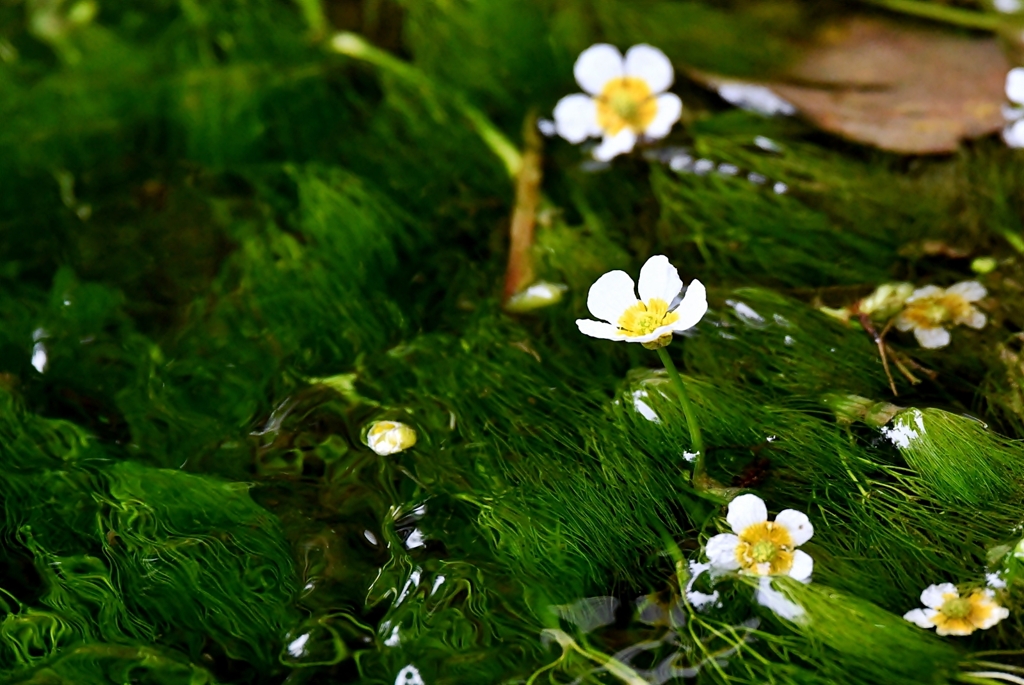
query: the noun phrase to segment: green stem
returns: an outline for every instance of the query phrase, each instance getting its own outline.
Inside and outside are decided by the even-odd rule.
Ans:
[[[694,465],[692,483],[699,489],[706,478],[705,451],[703,440],[698,422],[681,377],[665,348],[661,347],[656,350],[666,369],[678,395],[688,426],[691,438],[691,447],[696,454]]]
[[[1018,234],[1010,230],[1002,231],[1003,238],[1016,250],[1020,253],[1024,255],[1024,239]]]
[[[915,0],[861,0],[864,2],[878,6],[892,11],[942,22],[967,28],[991,31],[996,31],[1000,27],[1001,19],[998,15],[990,13],[984,13],[967,10]]]
[[[385,70],[420,90],[429,104],[436,104],[436,93],[445,91],[433,83],[426,74],[410,64],[371,44],[355,33],[342,32],[334,35],[328,44],[333,51],[367,62]],[[474,106],[459,92],[448,92],[449,102],[463,115],[483,141],[501,161],[512,179],[516,179],[522,164],[522,156],[515,146],[484,113]]]

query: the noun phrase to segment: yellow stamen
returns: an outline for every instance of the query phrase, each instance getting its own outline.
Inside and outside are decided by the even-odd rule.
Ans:
[[[940,634],[969,635],[990,619],[996,605],[984,593],[976,592],[964,599],[952,593],[944,595],[944,602],[932,620]]]
[[[963,296],[956,294],[943,294],[932,297],[926,297],[907,304],[902,316],[913,323],[914,328],[935,328],[955,321],[969,319],[972,313],[973,307]]]
[[[642,134],[653,120],[657,112],[657,102],[646,82],[641,79],[633,77],[623,77],[610,80],[605,86],[600,96],[596,98],[598,125],[609,135],[615,135],[628,126],[635,134]]]
[[[789,532],[784,526],[771,522],[762,522],[748,526],[739,535],[739,542],[736,548],[736,558],[742,570],[755,575],[777,575],[786,573],[793,567],[794,549],[793,541]]]
[[[668,311],[669,303],[657,298],[652,298],[647,302],[638,302],[623,313],[618,322],[618,326],[623,333],[630,337],[638,337],[650,334],[659,328],[675,322],[680,317],[677,313]]]

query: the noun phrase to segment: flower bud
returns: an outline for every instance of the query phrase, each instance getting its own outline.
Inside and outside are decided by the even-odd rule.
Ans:
[[[907,300],[914,291],[914,286],[909,283],[902,282],[900,283],[889,283],[879,286],[873,293],[861,300],[859,307],[860,311],[877,319],[887,319],[897,314],[904,306]]]
[[[397,453],[410,448],[415,445],[417,438],[415,431],[412,427],[402,423],[393,421],[377,421],[372,424],[366,434],[365,442],[369,448],[379,455],[385,456]]]

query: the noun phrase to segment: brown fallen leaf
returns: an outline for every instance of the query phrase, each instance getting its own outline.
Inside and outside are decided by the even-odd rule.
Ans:
[[[762,86],[792,105],[814,125],[840,136],[895,152],[910,154],[931,154],[955,152],[961,140],[975,138],[999,131],[1003,125],[1004,78],[1010,67],[996,40],[901,26],[875,19],[854,18],[821,31],[802,59],[775,81],[755,83],[692,70],[688,73],[697,81],[722,93],[741,84]]]

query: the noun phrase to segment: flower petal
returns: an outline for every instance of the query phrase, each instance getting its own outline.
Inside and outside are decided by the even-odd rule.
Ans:
[[[1007,99],[1018,104],[1024,104],[1024,68],[1018,67],[1010,70],[1007,74],[1005,84],[1005,91]]]
[[[740,534],[751,525],[767,521],[767,509],[763,500],[754,494],[745,494],[737,497],[730,502],[728,507],[727,520],[735,533]]]
[[[808,582],[813,571],[814,562],[812,557],[799,549],[793,552],[793,564],[789,571],[789,575],[796,580],[803,582]]]
[[[616,326],[608,323],[586,319],[577,319],[576,323],[580,331],[586,335],[597,338],[617,341],[625,339],[625,337]]]
[[[736,558],[736,550],[739,540],[736,535],[728,534],[719,534],[709,539],[705,547],[705,552],[713,569],[719,571],[728,571],[738,569],[739,563]]]
[[[636,134],[628,127],[622,129],[619,133],[614,136],[605,136],[600,145],[594,149],[593,154],[594,158],[599,161],[609,161],[618,155],[627,153],[632,151],[636,142]]]
[[[557,104],[553,112],[556,133],[571,143],[579,143],[591,136],[600,135],[601,131],[597,123],[596,104],[590,96],[582,94],[574,94],[562,98]]]
[[[1007,608],[996,605],[991,607],[989,615],[983,620],[976,624],[975,624],[977,628],[982,630],[990,628],[1009,616],[1009,611]]]
[[[1011,148],[1024,148],[1024,118],[1005,128],[1002,133],[1003,141]]]
[[[622,55],[614,46],[607,44],[596,44],[582,52],[574,64],[574,74],[577,82],[584,91],[593,95],[600,94],[608,81],[614,78],[621,78],[624,73],[624,65]]]
[[[949,331],[941,327],[926,328],[924,327],[919,327],[914,330],[914,335],[921,347],[928,349],[936,349],[941,348],[949,344],[951,337]]]
[[[649,258],[641,269],[638,284],[639,299],[645,303],[654,298],[658,298],[669,304],[672,303],[683,287],[677,270],[664,255],[656,255]]]
[[[674,72],[671,62],[662,51],[647,44],[640,44],[632,47],[626,52],[624,67],[625,75],[638,78],[644,80],[653,93],[662,93],[670,87],[674,80]]]
[[[657,110],[655,116],[644,131],[644,135],[649,138],[656,139],[665,137],[680,118],[683,106],[680,98],[671,92],[657,96]]]
[[[907,303],[913,302],[919,299],[930,297],[940,296],[945,293],[944,289],[934,285],[930,285],[915,290],[906,300]]]
[[[773,587],[770,578],[762,577],[759,582],[755,598],[760,605],[764,606],[781,618],[792,621],[799,619],[804,615],[804,609],[797,604],[789,600],[787,596]]]
[[[812,537],[813,533],[813,527],[807,515],[801,512],[791,509],[787,509],[780,512],[775,519],[775,523],[784,526],[790,534],[796,546],[802,545]]]
[[[633,279],[626,272],[619,270],[615,270],[602,275],[591,287],[588,294],[587,307],[595,317],[616,325],[625,310],[637,303]]]
[[[955,322],[976,329],[981,329],[986,325],[987,321],[986,315],[974,307],[971,307],[964,316],[958,316]]]
[[[691,328],[697,324],[707,312],[708,307],[705,288],[701,282],[695,279],[690,283],[682,300],[674,311],[679,314],[679,319],[674,322],[672,330],[683,331]]]
[[[987,295],[987,291],[983,285],[976,281],[965,281],[956,284],[946,289],[946,293],[959,295],[969,302],[975,302],[982,299]]]
[[[914,623],[920,627],[926,629],[930,629],[936,627],[932,619],[938,613],[936,609],[922,609],[918,608],[907,612],[903,617],[907,620]]]
[[[945,596],[951,594],[958,597],[959,595],[956,586],[951,583],[943,583],[941,584],[935,584],[928,587],[921,593],[920,600],[926,607],[939,610],[945,601]]]
[[[901,313],[896,319],[895,325],[898,330],[902,332],[910,331],[915,327],[915,323],[908,317]]]
[[[972,634],[976,629],[974,625],[965,619],[950,619],[940,625],[936,625],[936,633],[940,636],[967,636]]]

